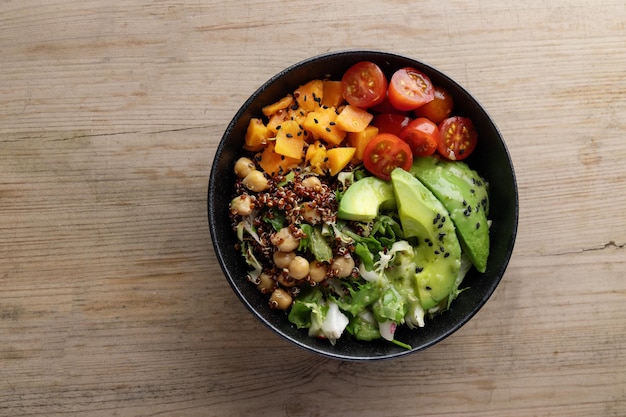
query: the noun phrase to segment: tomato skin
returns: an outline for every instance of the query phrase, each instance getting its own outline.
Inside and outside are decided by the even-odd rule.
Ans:
[[[408,171],[412,165],[413,157],[411,150],[408,144],[395,135],[387,133],[379,134],[370,141],[364,151],[364,157],[363,162],[366,169],[371,173],[377,177],[387,181],[391,179],[391,173],[395,168],[399,167]]]
[[[406,67],[398,70],[393,74],[388,87],[388,97],[391,104],[397,109],[401,111],[408,111],[413,110],[433,100],[434,98],[434,87],[428,76],[415,68]]]
[[[419,156],[429,156],[434,154],[438,147],[440,134],[438,126],[427,118],[418,118],[413,120],[402,130],[398,136],[404,141],[408,143],[414,157]]]
[[[388,83],[386,78],[379,66],[374,63],[367,61],[361,61],[349,68],[344,74],[341,81],[342,85],[342,94],[344,98],[350,104],[362,108],[369,108],[381,103],[385,98],[387,93]]]
[[[458,161],[466,158],[472,153],[476,146],[477,142],[477,133],[472,122],[469,118],[457,116],[453,116],[445,119],[439,124],[440,138],[438,148],[438,152],[445,158]]]
[[[436,124],[438,124],[451,115],[454,105],[454,101],[452,96],[445,88],[438,86],[434,86],[434,96],[433,100],[421,106],[414,110],[415,117],[425,117],[427,118]]]
[[[411,118],[403,114],[395,113],[382,113],[374,116],[371,124],[378,128],[378,133],[390,133],[399,136],[400,132],[411,122]]]

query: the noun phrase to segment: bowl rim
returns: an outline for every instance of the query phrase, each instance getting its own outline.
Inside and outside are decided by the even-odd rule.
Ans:
[[[426,349],[443,341],[465,325],[486,303],[493,294],[501,281],[512,257],[516,239],[519,220],[519,198],[517,180],[511,156],[505,141],[495,122],[484,106],[461,84],[438,68],[418,59],[402,54],[376,49],[344,49],[330,51],[312,56],[296,62],[279,71],[264,82],[243,102],[226,127],[215,152],[209,176],[207,199],[208,222],[212,245],[219,264],[224,276],[232,289],[243,304],[259,321],[283,339],[309,352],[329,358],[347,361],[374,361],[398,358]],[[222,190],[217,190],[211,186],[219,172],[217,161],[227,144],[227,139],[238,121],[260,94],[286,75],[304,66],[333,57],[358,56],[360,55],[377,56],[381,58],[399,59],[414,62],[434,73],[439,77],[456,86],[478,106],[492,125],[498,136],[503,154],[509,167],[513,189],[513,221],[511,225],[509,245],[505,248],[507,254],[499,266],[496,277],[492,279],[483,299],[478,303],[438,337],[412,348],[381,355],[348,355],[330,351],[317,349],[310,344],[305,343],[290,336],[275,326],[258,311],[236,285],[227,267],[227,263],[221,245],[213,238],[219,234],[217,228],[218,221],[211,207],[211,203]]]

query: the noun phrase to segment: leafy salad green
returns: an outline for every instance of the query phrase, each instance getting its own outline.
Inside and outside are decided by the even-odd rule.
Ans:
[[[377,207],[374,216],[352,220],[350,207],[341,206],[349,188],[371,176],[363,169],[343,171],[335,178],[317,177],[313,187],[305,186],[312,175],[292,170],[288,176],[277,176],[262,192],[252,193],[238,182],[237,195],[250,203],[250,210],[240,210],[231,203],[232,226],[237,232],[240,250],[250,268],[248,279],[270,297],[270,307],[287,311],[287,319],[299,328],[308,329],[309,336],[327,339],[333,344],[347,333],[358,340],[368,341],[382,338],[404,347],[411,348],[394,337],[396,328],[401,325],[416,328],[425,326],[427,317],[447,310],[460,292],[459,286],[473,263],[467,255],[464,239],[458,239],[449,208],[419,181],[414,174],[398,168],[387,186],[392,187],[395,198]],[[296,242],[293,250],[285,250],[283,240],[277,244],[276,235],[285,228]],[[371,204],[372,195],[363,195],[356,205]],[[306,268],[306,275],[296,274],[295,260],[299,261],[297,266]],[[475,188],[452,184],[465,189],[465,194],[476,194]],[[486,218],[487,210],[477,207],[475,211]],[[458,198],[464,199],[462,189]],[[486,181],[480,184],[486,189]]]

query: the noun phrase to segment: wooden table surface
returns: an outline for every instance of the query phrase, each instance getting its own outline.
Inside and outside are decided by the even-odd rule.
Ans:
[[[330,2],[318,1],[186,1],[0,0],[0,416],[625,416],[626,410],[626,8],[622,0],[527,1],[491,0]],[[357,363],[321,358],[281,340],[250,315],[226,283],[213,251],[206,216],[206,190],[214,153],[225,127],[244,100],[264,81],[288,65],[325,51],[358,48],[383,49],[418,58],[444,71],[473,92],[492,115],[504,136],[515,164],[520,196],[519,233],[510,265],[493,297],[469,324],[437,346],[399,360]]]

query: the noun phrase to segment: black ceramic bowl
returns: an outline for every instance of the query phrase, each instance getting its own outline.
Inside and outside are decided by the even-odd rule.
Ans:
[[[436,69],[417,60],[391,53],[376,51],[343,51],[329,53],[302,61],[280,72],[265,83],[243,104],[228,126],[217,149],[210,174],[208,190],[208,218],[213,245],[220,265],[231,287],[250,312],[273,331],[294,344],[310,351],[329,357],[345,360],[374,360],[398,357],[427,348],[439,342],[457,330],[475,315],[495,290],[505,271],[513,249],[518,224],[518,196],[513,166],[506,146],[495,124],[484,109],[470,93],[452,79]],[[246,278],[248,268],[242,256],[233,249],[236,242],[236,235],[230,227],[228,213],[236,179],[233,170],[234,163],[241,154],[244,137],[250,117],[260,117],[262,107],[278,100],[304,83],[317,78],[341,79],[342,74],[355,63],[366,60],[376,62],[390,78],[393,71],[402,67],[412,66],[426,73],[435,84],[445,87],[455,98],[455,114],[471,117],[479,136],[478,146],[466,161],[490,183],[491,250],[486,273],[480,274],[472,268],[461,287],[470,287],[458,296],[449,310],[428,320],[424,328],[411,330],[405,326],[398,327],[396,339],[408,343],[413,349],[407,350],[385,341],[363,342],[352,339],[347,333],[333,346],[327,341],[309,337],[306,330],[298,330],[288,321],[285,312],[269,310],[267,297],[261,294]]]

